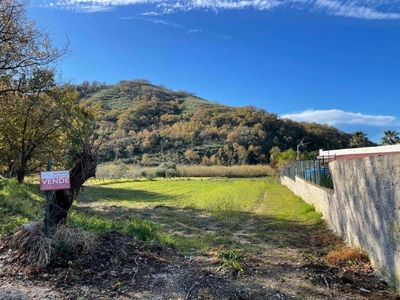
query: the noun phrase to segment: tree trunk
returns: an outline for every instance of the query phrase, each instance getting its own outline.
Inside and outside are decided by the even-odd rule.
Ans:
[[[70,171],[70,189],[66,190],[56,190],[51,199],[50,208],[50,227],[55,226],[61,223],[65,223],[69,211],[74,201],[77,197],[84,182],[91,177],[95,177],[96,167],[97,166],[95,154],[91,153],[82,153],[78,155],[76,164]]]
[[[24,170],[18,169],[16,173],[17,173],[17,178],[19,183],[22,184],[24,181],[25,176],[25,172],[23,171]]]

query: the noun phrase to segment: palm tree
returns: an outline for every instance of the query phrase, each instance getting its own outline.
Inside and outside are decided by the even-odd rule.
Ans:
[[[391,145],[398,144],[400,143],[400,139],[399,135],[400,133],[394,130],[386,130],[388,131],[384,131],[384,135],[381,139],[381,145]]]
[[[357,148],[366,146],[368,142],[367,134],[362,131],[356,131],[351,134],[350,143],[350,147],[357,147]]]

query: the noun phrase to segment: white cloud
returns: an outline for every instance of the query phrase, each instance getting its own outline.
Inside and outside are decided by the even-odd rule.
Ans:
[[[47,0],[45,7],[52,7],[71,10],[72,9],[78,12],[88,12],[107,11],[111,7],[142,4],[154,4],[154,11],[141,14],[148,16],[156,16],[174,13],[178,11],[205,10],[211,11],[228,10],[234,10],[250,8],[257,10],[267,10],[271,11],[278,8],[289,9],[295,9],[317,13],[317,12],[335,16],[366,19],[400,19],[400,0],[187,0],[183,1],[179,0],[60,0],[56,2],[51,2]]]
[[[163,20],[157,19],[143,19],[145,20],[153,23],[156,24],[168,25],[169,23]]]
[[[368,115],[359,113],[347,112],[340,110],[336,109],[324,110],[311,110],[313,109],[297,113],[286,114],[281,116],[282,119],[291,119],[300,122],[312,122],[331,125],[333,126],[344,125],[359,125],[376,126],[380,126],[395,125],[396,117],[392,116],[374,115]]]
[[[350,1],[343,4],[343,1],[321,0],[317,0],[314,7],[324,9],[328,12],[326,13],[339,16],[348,17],[366,19],[400,19],[400,13],[384,12],[379,11],[372,5],[368,6],[357,3],[360,1]],[[366,4],[369,2],[367,1]],[[371,2],[375,1],[370,1]]]
[[[153,23],[154,24],[159,24],[164,25],[181,28],[182,26],[178,24],[173,23],[160,19],[143,17],[127,16],[123,17],[119,17],[117,18],[124,21],[133,20],[140,20]]]
[[[141,15],[146,16],[159,16],[163,14],[158,12],[152,11],[150,12],[141,13]]]
[[[154,11],[141,13],[141,15],[146,16],[159,16],[167,14],[171,14],[175,13],[175,10],[171,8],[165,8],[162,12],[158,12]]]
[[[110,11],[114,9],[114,7],[110,6],[103,6],[95,5],[91,5],[89,6],[80,6],[76,8],[76,12],[81,13],[88,13],[103,12]]]
[[[199,32],[203,32],[203,30],[197,29],[190,29],[190,31],[189,29],[187,33],[189,34]]]

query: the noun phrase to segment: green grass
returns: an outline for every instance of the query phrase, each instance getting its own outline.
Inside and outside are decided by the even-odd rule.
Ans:
[[[134,236],[144,241],[157,240],[165,244],[171,245],[183,251],[199,250],[203,252],[214,251],[229,253],[234,250],[241,251],[246,248],[246,253],[257,253],[257,245],[268,243],[280,247],[284,247],[289,244],[301,247],[303,242],[295,233],[311,232],[323,224],[320,214],[285,187],[279,184],[277,178],[271,177],[253,179],[227,178],[191,178],[123,180],[95,180],[88,182],[71,210],[67,221],[71,225],[95,232],[102,233],[114,230]],[[39,192],[37,183],[20,185],[14,180],[0,181],[0,234],[12,232],[17,226],[29,221],[43,220],[44,210],[44,194]]]
[[[18,226],[30,221],[44,219],[44,207],[45,197],[43,193],[39,193],[37,185],[20,185],[15,178],[10,180],[6,180],[0,181],[0,234],[9,233],[13,231]]]
[[[230,248],[241,247],[239,235],[244,229],[250,242],[267,241],[284,244],[292,235],[291,230],[301,232],[322,224],[321,216],[310,206],[283,186],[273,177],[251,179],[204,178],[188,179],[123,180],[91,181],[78,198],[78,205],[73,210],[69,218],[69,223],[99,232],[117,230],[137,236],[145,240],[156,239],[164,243],[173,245],[183,250],[194,248],[204,251],[217,248]],[[249,225],[251,219],[256,220]]]

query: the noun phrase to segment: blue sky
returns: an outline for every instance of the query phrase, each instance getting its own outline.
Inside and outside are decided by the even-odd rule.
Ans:
[[[174,90],[184,90],[192,92],[205,99],[228,105],[239,106],[251,105],[294,120],[329,124],[347,132],[363,130],[372,141],[379,142],[384,130],[400,130],[400,0],[183,0],[99,0],[95,1],[79,0],[31,0],[28,9],[28,16],[36,21],[37,26],[48,30],[55,45],[62,45],[68,35],[71,53],[59,65],[64,77],[78,84],[86,80],[111,83],[141,78]]]

